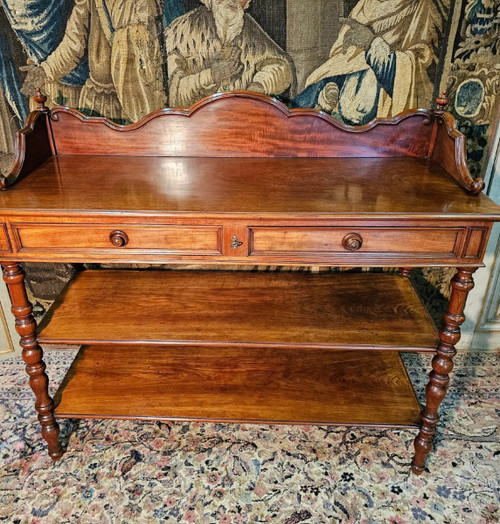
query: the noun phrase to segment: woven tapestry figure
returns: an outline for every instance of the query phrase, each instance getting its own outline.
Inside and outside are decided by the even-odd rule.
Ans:
[[[305,107],[316,107],[327,111],[343,121],[352,124],[364,124],[376,117],[394,116],[406,109],[417,107],[432,107],[433,83],[429,76],[429,68],[435,68],[438,62],[438,47],[449,5],[449,0],[360,0],[347,18],[341,19],[344,23],[336,40],[332,46],[329,59],[309,76],[306,82],[306,89],[294,99],[294,105]]]
[[[220,91],[247,90],[280,96],[284,102],[300,107],[316,107],[349,124],[362,125],[376,117],[392,117],[406,109],[417,107],[432,108],[436,94],[446,83],[461,130],[478,143],[472,166],[478,172],[485,161],[482,152],[498,99],[498,2],[491,0],[457,0],[451,10],[451,0],[286,0],[65,0],[0,0],[0,105],[7,110],[0,112],[0,151],[11,154],[14,147],[12,136],[35,106],[30,100],[38,86],[49,96],[48,105],[68,105],[91,115],[100,115],[121,123],[135,122],[153,110],[167,106],[188,107],[204,97]]]
[[[168,54],[169,94],[169,102],[171,106],[187,107],[204,97],[221,91],[240,90],[247,90],[276,95],[283,94],[293,83],[293,67],[289,57],[262,29],[256,21],[245,12],[251,0],[202,0],[203,6],[193,10],[178,18],[166,29],[166,46]]]
[[[89,74],[81,90],[78,108],[89,114],[106,116],[110,119],[136,121],[153,110],[166,106],[166,97],[163,79],[163,67],[157,28],[157,19],[160,13],[156,0],[75,0],[74,6],[66,25],[64,37],[58,46],[39,66],[29,65],[22,91],[26,96],[32,95],[37,87],[43,87],[46,81],[53,82],[59,80],[73,70],[88,52]]]

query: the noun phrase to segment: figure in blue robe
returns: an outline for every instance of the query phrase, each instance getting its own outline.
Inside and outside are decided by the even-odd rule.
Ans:
[[[436,51],[439,38],[442,33],[444,17],[449,7],[449,0],[360,0],[344,23],[331,50],[329,59],[308,77],[305,90],[293,99],[293,105],[301,107],[316,107],[329,112],[346,123],[360,125],[367,123],[375,117],[392,117],[407,109],[418,107],[431,107],[433,86],[428,74],[428,68],[438,60]]]

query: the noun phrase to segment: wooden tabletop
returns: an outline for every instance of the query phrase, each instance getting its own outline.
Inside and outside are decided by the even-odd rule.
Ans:
[[[462,218],[479,215],[486,218],[500,218],[500,208],[484,195],[469,195],[435,162],[417,158],[227,158],[84,156],[61,156],[51,158],[13,188],[0,193],[0,205],[5,215],[17,212],[106,212],[178,214],[182,213],[280,215],[351,216],[355,214],[370,217],[393,216]]]

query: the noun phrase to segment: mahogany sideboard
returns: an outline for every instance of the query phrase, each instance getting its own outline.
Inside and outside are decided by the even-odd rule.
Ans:
[[[123,126],[64,107],[49,110],[40,92],[35,99],[39,105],[17,136],[17,157],[11,172],[0,181],[0,248],[4,279],[8,287],[43,437],[54,461],[63,455],[56,418],[117,418],[393,426],[418,428],[412,472],[422,474],[438,420],[438,409],[448,387],[467,295],[474,285],[472,275],[481,264],[493,222],[500,219],[500,207],[481,194],[483,181],[471,178],[466,165],[465,142],[440,97],[436,111],[417,109],[359,127],[347,126],[318,111],[288,108],[275,99],[245,91],[214,95],[187,109],[160,109],[134,124]],[[78,272],[37,328],[24,284],[23,262],[171,264],[183,266],[177,270],[97,269]],[[456,266],[444,327],[438,332],[408,279],[413,267]],[[81,348],[53,400],[49,394],[41,344],[81,344]],[[435,352],[424,407],[420,407],[400,357],[400,352]],[[399,268],[399,272],[254,272],[247,269],[257,265],[371,267]],[[241,266],[242,271],[194,271],[188,265]]]

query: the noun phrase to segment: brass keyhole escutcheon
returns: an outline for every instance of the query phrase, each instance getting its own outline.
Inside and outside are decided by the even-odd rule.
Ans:
[[[362,236],[357,233],[350,233],[343,238],[342,244],[345,249],[349,251],[357,251],[362,247],[363,241]]]
[[[123,247],[127,245],[129,241],[128,235],[124,232],[120,230],[116,230],[112,232],[111,231],[109,238],[111,243],[116,247]]]
[[[237,236],[235,234],[232,239],[231,247],[235,249],[243,245],[243,242],[238,240]]]

